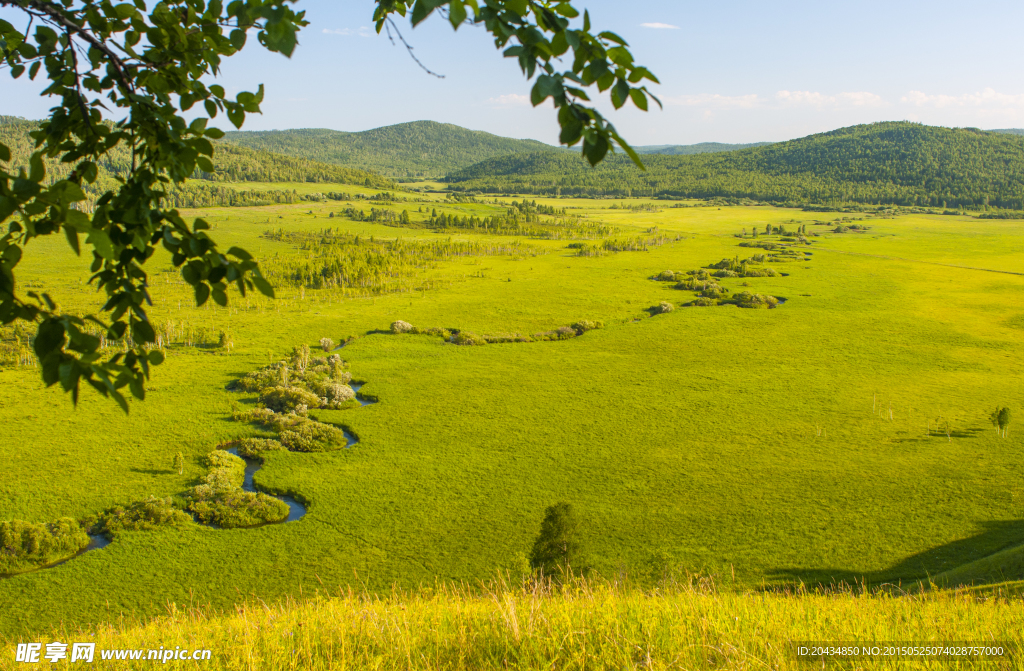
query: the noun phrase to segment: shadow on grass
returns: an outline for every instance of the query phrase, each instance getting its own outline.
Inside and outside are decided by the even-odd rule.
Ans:
[[[828,587],[850,585],[878,586],[886,583],[910,586],[919,581],[927,582],[929,578],[1012,547],[1024,544],[1024,520],[992,521],[978,523],[982,530],[976,535],[929,549],[906,558],[886,570],[871,572],[856,571],[839,568],[800,569],[790,568],[777,568],[768,573],[772,578],[782,582],[781,586],[794,588],[801,584],[807,587]]]
[[[171,475],[175,474],[175,471],[171,469],[148,469],[132,467],[129,470],[134,473],[146,474],[151,475]]]

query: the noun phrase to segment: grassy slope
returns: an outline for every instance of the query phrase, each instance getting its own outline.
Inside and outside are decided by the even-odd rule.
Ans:
[[[668,585],[653,594],[617,585],[587,584],[553,592],[490,583],[478,591],[445,585],[375,598],[356,593],[271,607],[256,602],[219,616],[204,609],[176,609],[153,621],[139,623],[133,620],[86,631],[62,627],[45,640],[95,641],[98,649],[210,649],[213,657],[199,664],[208,669],[450,669],[454,670],[529,669],[807,669],[792,656],[793,641],[863,642],[963,640],[1021,646],[1024,615],[1017,602],[1000,599],[978,600],[967,594],[933,593],[915,597],[864,596],[852,593],[789,595],[717,592],[704,585]],[[883,660],[870,663],[872,669],[935,668],[936,662]],[[974,662],[943,662],[942,668],[977,668]],[[105,668],[151,668],[153,661],[130,666],[107,662]],[[992,668],[1021,668],[1019,660]]]
[[[435,579],[482,579],[528,550],[546,505],[571,500],[587,518],[587,537],[599,570],[650,573],[658,566],[728,575],[747,585],[768,581],[908,580],[943,571],[1022,542],[1019,438],[997,439],[984,420],[993,405],[1019,403],[1024,316],[1017,301],[1024,277],[877,257],[878,255],[1019,271],[1022,223],[925,216],[875,222],[869,234],[830,236],[814,249],[813,262],[786,265],[790,277],[751,279],[752,288],[790,298],[780,310],[687,309],[632,324],[633,314],[661,300],[682,301],[685,296],[646,277],[665,268],[688,269],[739,253],[732,231],[791,219],[794,211],[763,208],[697,208],[637,214],[601,209],[602,202],[569,201],[593,217],[619,225],[682,233],[687,239],[651,251],[585,259],[565,255],[564,243],[548,243],[550,255],[528,259],[472,259],[438,271],[454,279],[446,291],[342,302],[308,290],[304,301],[287,289],[277,304],[234,302],[236,312],[188,309],[188,296],[169,274],[156,276],[154,318],[187,319],[232,330],[237,348],[231,356],[177,351],[157,373],[151,398],[126,418],[90,397],[74,412],[58,391],[42,389],[33,371],[1,371],[5,477],[0,489],[0,517],[36,520],[93,512],[114,502],[181,492],[201,471],[195,460],[218,440],[243,430],[228,421],[227,381],[299,343],[363,333],[397,320],[482,331],[541,331],[582,318],[604,318],[610,327],[567,342],[456,348],[426,337],[369,335],[344,349],[354,374],[381,403],[330,417],[353,429],[362,442],[355,450],[323,455],[273,454],[257,477],[263,483],[311,500],[309,515],[299,522],[253,530],[135,533],[61,567],[0,582],[0,630],[10,632],[105,619],[124,611],[158,612],[167,601],[228,605],[246,593],[270,600],[316,587],[413,585]],[[262,256],[292,251],[256,237],[267,225],[317,230],[332,205],[205,211],[223,245],[241,243]],[[91,300],[72,285],[87,274],[52,241],[39,242],[46,254],[25,256],[21,276],[56,291],[70,310]],[[951,418],[957,432],[951,442],[924,429],[940,415]],[[414,231],[347,222],[360,235],[414,235]],[[183,477],[170,471],[171,455],[181,449],[192,462]],[[872,395],[894,408],[894,421],[871,415]]]
[[[557,149],[536,141],[506,138],[479,131],[473,131],[453,125],[427,121],[417,121],[353,133],[322,129],[300,129],[280,131],[236,131],[228,133],[224,142],[356,168],[372,170],[395,177],[424,176],[440,176],[494,156],[523,152],[552,151]]]

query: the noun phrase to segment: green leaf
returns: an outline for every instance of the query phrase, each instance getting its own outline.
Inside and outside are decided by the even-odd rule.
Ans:
[[[1,143],[0,144],[0,161],[9,162],[11,159],[11,155],[10,151],[8,147]]]
[[[214,139],[219,139],[224,138],[225,132],[218,128],[212,127],[206,129],[204,134],[208,137]]]
[[[63,227],[68,243],[78,257],[81,254],[78,231],[71,225],[66,225]]]
[[[159,350],[153,350],[148,353],[149,363],[152,365],[160,365],[165,359],[164,354]]]
[[[208,173],[215,173],[215,168],[213,164],[210,159],[201,155],[196,157],[196,162],[198,166],[203,172]]]
[[[30,158],[30,163],[29,180],[36,183],[41,182],[45,176],[45,167],[42,156],[40,152],[35,152]]]
[[[228,299],[226,293],[221,289],[215,287],[212,292],[212,296],[216,304],[224,308],[228,303]]]
[[[201,282],[195,285],[195,294],[196,306],[199,307],[205,304],[210,295],[210,287],[206,284]]]
[[[252,259],[252,256],[245,250],[236,246],[232,246],[227,250],[227,254],[247,261]]]
[[[102,258],[111,261],[115,260],[113,244],[109,236],[105,230],[101,229],[92,229],[89,234],[86,240]]]
[[[555,12],[562,16],[569,18],[575,18],[579,16],[579,12],[568,2],[561,2],[552,8]]]
[[[464,5],[459,0],[455,0],[449,4],[449,20],[454,29],[457,30],[467,17],[467,13]]]
[[[631,99],[638,108],[644,111],[648,111],[648,105],[646,97],[643,91],[639,89],[631,89],[629,94]]]
[[[264,295],[271,298],[275,297],[273,288],[267,280],[261,276],[255,275],[252,280],[257,289]]]

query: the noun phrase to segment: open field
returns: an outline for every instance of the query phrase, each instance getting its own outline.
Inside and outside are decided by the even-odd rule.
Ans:
[[[218,530],[204,527],[118,534],[111,545],[51,569],[0,580],[0,632],[7,635],[165,611],[168,602],[226,607],[249,595],[271,601],[317,590],[409,588],[439,580],[476,581],[522,565],[547,505],[570,501],[583,517],[593,568],[605,577],[624,572],[646,585],[670,574],[709,573],[741,588],[859,581],[912,583],[1024,543],[1024,451],[1015,425],[1000,439],[986,419],[996,404],[1022,412],[1024,320],[1024,222],[921,215],[871,220],[865,233],[833,234],[813,223],[842,216],[763,207],[670,207],[652,200],[647,211],[608,209],[612,203],[643,204],[642,200],[537,200],[618,228],[620,236],[664,235],[668,242],[642,250],[579,258],[564,240],[524,239],[531,255],[459,257],[421,270],[439,288],[386,295],[280,287],[277,301],[233,297],[230,307],[196,309],[165,255],[152,260],[153,321],[232,333],[235,348],[170,346],[143,403],[133,403],[129,417],[89,393],[76,411],[59,391],[43,389],[34,368],[2,369],[0,520],[78,518],[151,495],[179,497],[205,471],[198,460],[220,442],[254,433],[231,419],[232,402],[251,403],[254,397],[225,390],[227,383],[300,345],[361,335],[340,351],[374,406],[318,413],[358,435],[357,448],[323,454],[271,453],[256,478],[257,484],[308,501],[309,513],[300,521],[254,529]],[[786,298],[778,309],[684,308],[647,318],[645,310],[661,302],[688,303],[694,295],[649,278],[666,269],[684,271],[760,250],[739,247],[734,233],[780,223],[817,232],[804,260],[777,265],[786,276],[721,280],[722,285]],[[328,203],[202,210],[220,244],[245,246],[267,264],[306,253],[287,242],[259,237],[268,229],[315,232],[328,227],[375,239],[484,241],[509,239],[463,231],[436,232],[327,217],[348,204]],[[88,270],[59,240],[44,240],[19,265],[21,283],[53,293],[69,312],[90,309],[97,297],[82,285]],[[482,334],[543,332],[584,319],[603,320],[606,327],[569,340],[458,347],[431,336],[375,333],[397,320]],[[485,203],[449,203],[436,194],[402,194],[408,201],[386,206],[422,222],[427,208],[466,217],[505,210]],[[179,450],[187,457],[182,476],[170,464]]]

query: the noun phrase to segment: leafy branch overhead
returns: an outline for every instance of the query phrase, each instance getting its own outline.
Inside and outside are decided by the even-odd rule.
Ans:
[[[661,102],[642,85],[645,80],[658,83],[657,78],[647,69],[636,64],[625,40],[610,30],[592,34],[589,12],[584,11],[581,27],[572,29],[570,20],[579,17],[579,13],[570,2],[553,2],[549,0],[379,0],[374,15],[377,32],[381,31],[392,14],[409,15],[414,26],[419,24],[435,11],[444,12],[455,30],[464,23],[481,24],[494,36],[496,48],[503,49],[505,57],[516,58],[527,79],[536,79],[531,91],[531,103],[536,106],[551,98],[558,113],[561,144],[572,146],[582,141],[582,153],[591,165],[597,165],[615,145],[622,148],[638,167],[644,168],[639,156],[596,109],[583,103],[591,100],[584,88],[595,85],[600,92],[608,91],[613,106],[618,110],[631,100],[639,109],[647,111],[649,98],[660,106]],[[560,71],[559,66],[571,58],[571,66]]]
[[[145,309],[151,304],[145,263],[162,244],[194,292],[196,303],[228,304],[228,287],[274,295],[253,257],[241,248],[219,249],[202,218],[189,222],[169,205],[168,193],[198,171],[213,173],[214,142],[225,134],[209,123],[223,113],[234,127],[241,128],[247,114],[259,113],[264,88],[229,97],[221,85],[208,83],[220,73],[222,60],[239,52],[253,36],[264,48],[290,56],[296,47],[298,31],[308,24],[293,0],[165,0],[148,7],[145,0],[115,4],[109,0],[0,0],[0,6],[20,10],[26,19],[24,30],[0,19],[0,63],[14,78],[43,76],[50,84],[42,93],[60,100],[32,136],[36,147],[25,169],[12,168],[10,149],[0,143],[0,222],[8,222],[0,243],[0,324],[22,321],[38,323],[34,347],[46,385],[58,384],[77,402],[82,381],[128,408],[122,389],[142,400],[151,366],[161,363],[163,355],[146,346],[156,338]],[[582,29],[570,29],[569,20],[578,14],[571,4],[528,0],[438,1],[376,0],[377,31],[393,14],[410,15],[415,26],[436,9],[446,13],[455,29],[469,18],[484,25],[508,56],[517,58],[527,77],[537,76],[532,95],[534,105],[553,98],[566,145],[583,141],[583,154],[594,165],[617,143],[639,164],[637,156],[597,111],[580,103],[589,99],[582,88],[595,83],[619,108],[629,99],[646,110],[647,89],[630,86],[655,77],[634,63],[622,39],[610,32],[591,35],[589,15],[584,14]],[[19,294],[15,270],[32,239],[62,232],[76,254],[91,254],[91,282],[106,295],[101,317],[64,314],[50,295]],[[100,159],[115,151],[130,151],[131,168],[117,175],[115,188],[105,188],[98,183]],[[87,321],[131,345],[126,351],[106,358]],[[559,73],[553,65],[572,48],[573,68]],[[47,174],[47,162],[66,164],[59,177]]]

